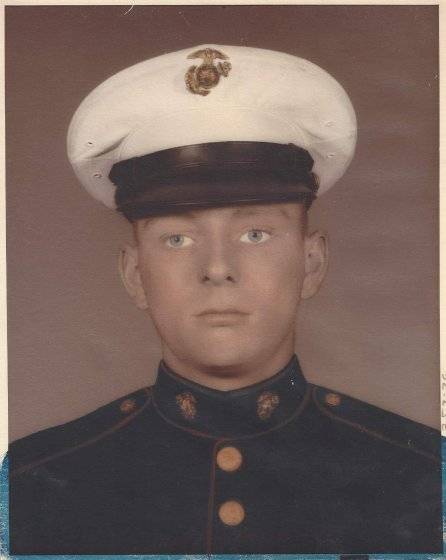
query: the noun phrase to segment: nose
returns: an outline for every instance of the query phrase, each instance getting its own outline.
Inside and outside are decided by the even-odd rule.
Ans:
[[[204,254],[200,269],[200,282],[212,285],[233,284],[238,281],[238,271],[234,252],[234,248],[223,242],[219,241],[211,244],[207,249],[206,253]]]

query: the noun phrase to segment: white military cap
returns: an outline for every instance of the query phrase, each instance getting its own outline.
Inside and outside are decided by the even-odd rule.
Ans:
[[[354,110],[347,94],[336,80],[315,64],[292,55],[264,49],[237,46],[203,45],[151,58],[124,70],[109,78],[89,94],[75,113],[68,132],[68,156],[78,178],[90,194],[110,208],[118,208],[130,219],[186,207],[262,201],[305,200],[308,204],[318,194],[325,192],[343,175],[353,156],[356,140],[356,122]]]

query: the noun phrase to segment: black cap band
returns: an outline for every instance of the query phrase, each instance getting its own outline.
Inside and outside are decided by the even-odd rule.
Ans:
[[[131,221],[149,216],[179,212],[189,209],[241,204],[298,201],[309,207],[315,198],[318,187],[316,177],[312,172],[313,160],[308,152],[292,144],[281,144],[261,142],[218,142],[179,147],[121,161],[114,165],[109,175],[110,180],[116,185],[115,201],[118,209]]]

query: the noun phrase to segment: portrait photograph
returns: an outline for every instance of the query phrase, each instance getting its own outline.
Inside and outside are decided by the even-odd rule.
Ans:
[[[244,5],[66,4],[54,5],[5,5],[6,227],[9,449],[2,468],[9,475],[8,500],[3,505],[2,551],[12,555],[144,555],[285,554],[360,559],[443,555],[439,302],[439,5]]]

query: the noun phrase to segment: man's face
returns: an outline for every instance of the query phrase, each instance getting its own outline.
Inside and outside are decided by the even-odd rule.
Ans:
[[[137,247],[128,249],[124,265],[124,275],[139,306],[147,309],[161,338],[164,356],[168,363],[179,363],[191,368],[223,375],[243,372],[271,361],[272,357],[283,354],[289,358],[293,351],[296,314],[301,297],[309,297],[315,290],[311,282],[311,268],[321,270],[321,255],[317,254],[321,249],[320,239],[311,245],[311,239],[305,235],[305,211],[299,203],[240,206],[199,210],[178,215],[150,218],[136,222]]]

